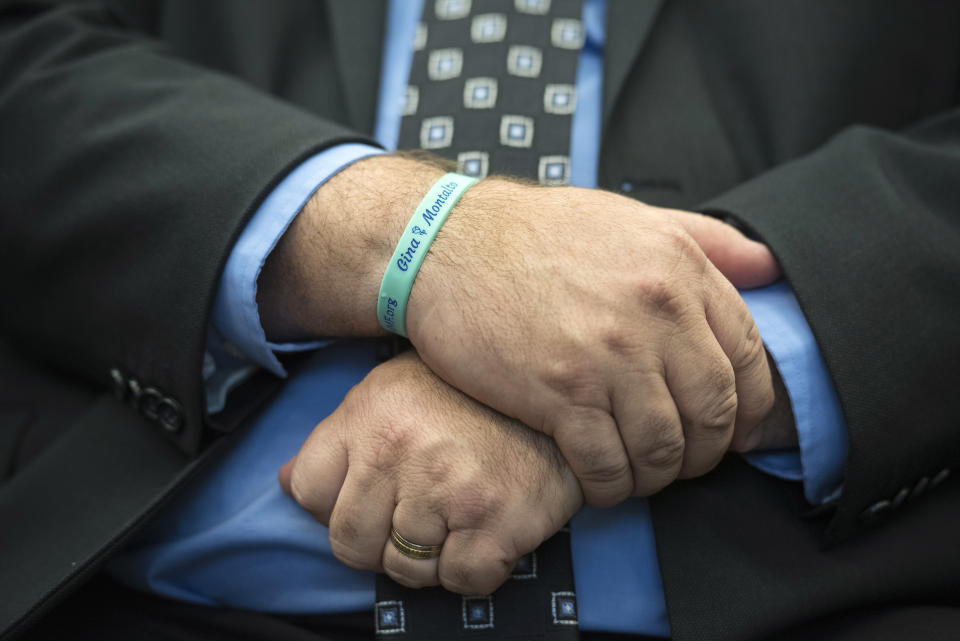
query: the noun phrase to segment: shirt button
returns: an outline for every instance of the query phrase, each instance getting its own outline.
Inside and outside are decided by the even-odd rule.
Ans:
[[[624,181],[621,186],[621,191],[626,192],[628,193],[633,191],[634,189],[634,185],[632,182],[628,181]]]

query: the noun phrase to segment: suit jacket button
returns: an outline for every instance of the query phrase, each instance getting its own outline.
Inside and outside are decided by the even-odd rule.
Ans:
[[[950,468],[944,468],[934,476],[931,480],[929,485],[931,489],[936,487],[944,481],[950,476],[951,472]]]
[[[157,409],[157,419],[161,426],[167,431],[171,433],[177,433],[182,429],[184,422],[184,413],[181,404],[171,397],[163,397],[159,403]]]
[[[922,478],[918,480],[913,489],[910,498],[915,499],[925,491],[931,479],[927,476],[923,476]]]
[[[859,519],[863,522],[869,524],[877,521],[882,517],[886,516],[892,510],[892,503],[888,500],[880,500],[864,510],[859,516]]]
[[[146,418],[152,421],[157,421],[159,417],[159,408],[164,396],[156,387],[147,387],[143,389],[139,400],[138,407],[141,414]]]
[[[125,399],[127,392],[127,382],[125,377],[121,371],[117,368],[112,368],[109,373],[111,380],[112,388],[115,396],[121,401]]]
[[[903,487],[892,500],[892,507],[895,509],[900,507],[908,497],[910,493],[910,487]]]
[[[139,382],[136,378],[130,377],[127,381],[128,397],[129,401],[136,407],[138,406],[140,397],[142,393],[142,388]]]

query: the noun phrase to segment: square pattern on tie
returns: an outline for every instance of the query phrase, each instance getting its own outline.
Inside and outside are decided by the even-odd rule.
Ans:
[[[435,0],[435,13],[437,17],[442,20],[453,20],[463,18],[470,14],[471,6],[471,0]]]
[[[564,19],[558,18],[553,21],[551,29],[551,42],[553,46],[565,49],[578,50],[584,45],[584,33],[582,24],[579,20],[573,19]]]
[[[483,178],[487,176],[489,169],[489,153],[481,151],[470,151],[459,153],[457,158],[458,172],[465,175],[478,178]]]
[[[417,24],[413,46],[414,51],[420,51],[425,48],[428,37],[428,26],[422,22]]]
[[[531,146],[534,134],[534,124],[533,119],[525,116],[515,115],[505,115],[501,118],[500,135],[500,141],[503,146],[526,148]]]
[[[515,8],[517,12],[537,15],[546,15],[550,10],[550,0],[515,0]]]
[[[539,76],[542,67],[543,59],[541,50],[533,46],[519,45],[515,45],[508,48],[507,69],[510,74],[521,77],[532,78]]]
[[[489,109],[494,107],[497,99],[498,83],[496,79],[491,77],[477,77],[466,80],[464,88],[464,107],[471,109]]]
[[[493,600],[491,596],[462,597],[462,615],[464,628],[469,630],[490,629],[494,628],[494,611]]]
[[[565,185],[569,183],[569,156],[553,155],[551,156],[544,156],[540,158],[538,170],[538,179],[541,184],[551,186]]]
[[[490,43],[502,41],[506,35],[507,25],[507,18],[504,14],[494,13],[476,15],[471,22],[471,40],[475,43]]]
[[[558,115],[571,115],[574,111],[576,107],[576,90],[574,86],[569,84],[548,84],[545,89],[544,94],[544,110],[548,113]]]
[[[400,96],[402,117],[397,149],[422,148],[456,161],[466,174],[479,177],[499,173],[539,179],[542,185],[570,185],[569,149],[572,118],[578,105],[576,86],[576,67],[586,36],[580,0],[426,0],[413,44],[415,50],[405,94]]]
[[[510,576],[511,579],[522,580],[533,579],[537,579],[537,561],[536,552],[532,552],[522,556],[517,562]]]
[[[447,80],[455,78],[459,76],[462,70],[463,62],[463,57],[462,50],[457,48],[445,48],[430,52],[428,64],[428,74],[430,79],[436,81]]]
[[[420,138],[420,146],[424,149],[438,149],[450,146],[453,136],[453,129],[454,125],[452,117],[442,116],[443,117],[426,118],[422,124]]]
[[[563,591],[561,592],[552,592],[552,605],[553,623],[559,625],[578,625],[576,600],[574,592]]]
[[[419,90],[417,86],[407,85],[402,105],[402,116],[408,116],[416,114],[419,103]]]
[[[403,602],[398,600],[390,600],[375,603],[375,630],[376,634],[399,634],[405,632],[405,613]]]

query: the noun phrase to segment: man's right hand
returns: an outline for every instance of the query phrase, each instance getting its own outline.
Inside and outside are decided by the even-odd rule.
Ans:
[[[552,440],[487,408],[440,381],[411,351],[376,367],[347,396],[339,408],[317,426],[297,454],[278,474],[282,488],[321,522],[329,526],[331,550],[344,563],[355,568],[387,572],[394,580],[413,588],[438,585],[463,594],[489,594],[502,584],[521,555],[531,552],[564,525],[582,504],[580,486]],[[390,540],[391,526],[405,538],[422,545],[443,545],[438,559],[412,559],[401,554]]]
[[[570,188],[543,188],[490,178],[471,188],[452,212],[428,254],[413,289],[407,313],[407,332],[426,364],[449,383],[491,407],[554,437],[581,483],[587,500],[596,505],[611,505],[630,495],[650,495],[677,478],[705,474],[718,462],[735,438],[741,446],[774,402],[771,379],[760,337],[747,309],[731,283],[713,265],[687,228],[722,227],[752,249],[758,246],[722,224],[693,214],[651,207],[607,192]],[[268,293],[291,272],[299,275],[302,285],[293,288],[300,319],[299,332],[309,335],[376,333],[375,301],[383,271],[402,228],[442,170],[407,159],[379,157],[355,163],[318,192],[320,220],[296,221],[304,230],[286,242],[286,260],[263,270]]]

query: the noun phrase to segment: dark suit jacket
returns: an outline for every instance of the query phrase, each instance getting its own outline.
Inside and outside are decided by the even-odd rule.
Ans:
[[[765,477],[733,457],[704,479],[679,483],[653,499],[652,508],[671,626],[676,639],[753,639],[791,628],[826,638],[873,638],[915,631],[915,622],[956,623],[960,576],[960,483],[949,480],[929,489],[940,470],[960,468],[960,290],[960,4],[949,2],[646,0],[609,0],[599,185],[654,204],[704,210],[728,216],[771,245],[792,285],[824,355],[846,418],[851,443],[843,497],[829,509],[809,510],[797,486]],[[249,215],[284,173],[318,149],[368,138],[373,121],[384,20],[382,1],[148,1],[105,3],[4,3],[0,21],[0,327],[6,342],[0,354],[0,560],[0,629],[22,629],[82,581],[188,477],[265,396],[267,387],[255,381],[216,422],[204,415],[200,371],[210,309],[224,261]]]

